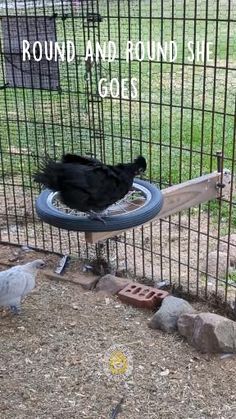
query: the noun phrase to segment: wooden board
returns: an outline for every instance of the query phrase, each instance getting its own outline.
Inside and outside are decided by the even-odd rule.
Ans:
[[[162,192],[164,198],[163,207],[159,213],[152,221],[166,217],[177,213],[185,209],[187,209],[220,197],[228,191],[231,183],[231,175],[229,171],[225,170],[223,175],[216,172],[196,178],[186,182],[166,188]],[[88,243],[95,243],[121,234],[130,229],[107,232],[85,232],[85,238]],[[222,182],[225,186],[223,189],[216,186]]]

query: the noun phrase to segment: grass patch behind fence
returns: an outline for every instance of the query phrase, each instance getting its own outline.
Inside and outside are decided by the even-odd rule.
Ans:
[[[230,15],[230,27],[226,22],[229,16],[227,2],[221,1],[218,18],[222,20],[216,21],[216,2],[209,0],[207,14],[205,2],[198,2],[197,11],[193,0],[186,0],[185,19],[183,6],[177,4],[172,12],[172,2],[166,0],[163,12],[158,4],[149,1],[109,2],[102,0],[99,5],[103,20],[97,33],[101,43],[110,39],[117,43],[122,55],[113,63],[104,62],[92,68],[91,80],[86,80],[89,76],[86,72],[84,60],[84,45],[88,37],[82,26],[82,19],[57,19],[57,37],[59,42],[68,39],[75,41],[78,55],[76,62],[70,64],[60,63],[60,92],[55,92],[14,88],[0,90],[0,139],[2,170],[1,176],[13,176],[21,174],[28,182],[37,164],[37,156],[49,155],[59,157],[65,151],[72,151],[80,153],[92,152],[105,159],[109,163],[126,161],[140,153],[146,157],[148,164],[147,177],[162,185],[181,182],[216,169],[215,152],[224,148],[225,166],[232,169],[232,160],[235,141],[235,101],[236,85],[235,38],[236,32],[235,13],[233,8]],[[125,63],[124,47],[129,37],[135,42],[141,39],[145,42],[149,40],[175,40],[178,45],[178,58],[174,64],[155,62]],[[91,82],[93,86],[92,93],[93,101],[97,98],[97,83],[100,77],[113,78],[136,78],[138,82],[138,98],[131,100],[104,98],[99,105],[88,102],[92,95],[87,90]],[[187,59],[188,53],[187,44],[190,39],[205,40],[213,44],[213,62],[190,65]],[[0,67],[0,85],[4,82],[3,74],[4,62]]]

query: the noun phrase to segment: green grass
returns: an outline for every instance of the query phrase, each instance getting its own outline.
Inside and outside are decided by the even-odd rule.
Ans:
[[[0,146],[2,153],[2,171],[5,176],[23,174],[26,179],[30,179],[29,162],[33,171],[36,164],[34,157],[29,155],[44,155],[48,153],[59,157],[64,150],[73,150],[82,153],[93,151],[99,156],[105,157],[107,162],[129,160],[131,156],[141,153],[147,158],[148,166],[147,175],[157,182],[166,183],[177,183],[216,169],[216,160],[212,155],[221,148],[224,138],[224,154],[228,161],[226,165],[232,166],[235,119],[234,115],[236,84],[235,38],[236,32],[236,23],[231,21],[228,53],[229,59],[229,72],[225,71],[227,47],[227,25],[225,21],[218,22],[217,53],[217,70],[200,66],[187,66],[187,42],[192,39],[203,40],[207,32],[207,41],[213,42],[213,48],[216,53],[216,1],[209,0],[207,27],[204,20],[206,16],[205,1],[198,2],[197,15],[198,19],[194,27],[194,0],[186,0],[186,24],[183,28],[183,2],[175,2],[174,23],[172,28],[172,0],[166,0],[164,4],[164,16],[169,19],[162,20],[155,17],[161,16],[160,2],[140,1],[135,0],[122,2],[99,0],[100,13],[105,17],[100,26],[100,39],[102,43],[110,38],[121,48],[121,58],[124,58],[125,45],[129,37],[135,42],[141,39],[145,42],[150,39],[160,41],[162,32],[164,40],[174,39],[178,46],[178,58],[175,65],[167,63],[127,63],[123,60],[112,63],[102,63],[102,68],[98,67],[97,72],[108,79],[115,77],[122,78],[136,77],[139,82],[138,99],[134,101],[103,99],[100,111],[100,126],[104,133],[104,139],[92,138],[90,127],[93,127],[94,110],[88,102],[86,91],[85,68],[83,59],[84,51],[84,40],[81,18],[74,21],[75,32],[70,18],[57,22],[57,32],[58,42],[67,39],[75,40],[81,59],[77,64],[61,64],[60,69],[60,77],[62,93],[25,89],[8,89],[0,91]],[[228,15],[227,2],[222,1],[219,15],[219,19],[227,19]],[[212,213],[217,215],[218,203],[211,203]],[[96,85],[96,71],[94,66],[92,74],[92,83]],[[230,207],[222,204],[223,211],[226,218]],[[236,10],[231,9],[231,19],[236,19]],[[152,25],[150,26],[150,6],[152,2]],[[3,82],[3,76],[0,69],[0,86]],[[233,224],[236,225],[236,216],[232,215]],[[117,17],[118,13],[122,16],[119,23]],[[139,13],[146,19],[139,20]],[[15,153],[10,157],[10,150]],[[107,19],[108,11],[111,18]]]
[[[235,282],[236,284],[236,272],[235,271],[230,273],[229,272],[229,277],[230,281]]]

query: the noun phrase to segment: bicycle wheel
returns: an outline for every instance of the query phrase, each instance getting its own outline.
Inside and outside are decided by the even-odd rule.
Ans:
[[[158,188],[146,181],[135,179],[131,190],[123,199],[109,207],[103,212],[98,214],[104,218],[104,223],[96,219],[91,219],[88,214],[69,209],[60,200],[60,193],[46,189],[40,194],[36,201],[36,210],[39,217],[45,222],[56,227],[72,231],[95,232],[100,232],[120,230],[137,226],[145,223],[151,220],[160,212],[163,202],[163,197],[161,192]]]

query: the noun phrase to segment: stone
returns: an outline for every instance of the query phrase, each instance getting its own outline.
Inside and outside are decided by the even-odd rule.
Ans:
[[[234,233],[235,234],[231,234],[229,238],[228,237],[228,235],[221,237],[220,238],[219,249],[221,252],[228,253],[229,251],[230,258],[230,262],[232,267],[234,265],[236,268],[236,234]],[[227,242],[229,241],[230,244],[228,248],[228,246]],[[224,243],[225,242],[227,243]]]
[[[109,274],[106,275],[100,278],[96,286],[95,290],[99,292],[103,292],[104,294],[111,295],[115,295],[129,284],[131,281],[126,278],[123,278],[119,277]]]
[[[191,343],[192,336],[194,327],[194,324],[197,313],[184,313],[180,315],[177,322],[177,327],[178,331],[182,336],[186,337],[189,343]]]
[[[208,261],[207,263],[207,259],[204,259],[201,264],[200,269],[208,274],[208,278],[215,280],[215,278],[219,277],[220,278],[224,278],[226,277],[227,269],[227,262],[229,263],[228,272],[230,272],[234,270],[234,263],[232,259],[230,257],[228,261],[228,256],[226,252],[222,252],[212,251],[208,253]],[[218,270],[217,267],[217,258],[218,260]]]
[[[203,353],[236,353],[236,322],[219,315],[207,312],[206,313],[192,314],[184,314],[179,317],[178,322],[178,332],[187,339],[190,344]]]
[[[227,269],[227,260],[229,265],[228,270],[229,273],[236,270],[236,233],[230,235],[230,237],[226,236],[220,237],[219,248],[219,252],[215,250],[208,253],[208,266],[206,266],[207,259],[204,259],[201,263],[201,270],[205,272],[207,267],[208,278],[211,280],[216,278],[217,274],[216,269],[217,271],[217,257],[219,261],[218,264],[218,277],[223,279],[226,277]],[[228,245],[228,239],[230,244]],[[229,253],[229,258],[227,257]]]
[[[172,332],[177,330],[177,322],[180,315],[184,313],[195,313],[195,309],[186,301],[183,299],[172,296],[167,296],[163,301],[160,309],[156,312],[152,318],[149,323],[149,327],[153,329],[160,329],[166,332]]]
[[[60,275],[50,271],[44,270],[44,275],[48,278],[52,280],[56,280],[60,281],[71,282],[81,286],[86,290],[91,290],[95,287],[99,277],[89,273],[90,274],[82,274],[80,273],[75,275],[75,274],[69,275],[71,276],[65,275]]]
[[[73,282],[81,286],[82,286],[83,289],[88,290],[93,290],[95,287],[98,281],[98,278],[100,277],[90,274],[78,274],[78,276],[71,278],[71,282]]]
[[[64,280],[65,277],[59,275],[53,272],[48,270],[44,270],[43,272],[44,276],[51,280],[60,280],[58,281]]]
[[[157,289],[161,289],[166,290],[164,289],[170,288],[171,284],[169,280],[165,280],[161,281],[155,281],[154,285]]]

